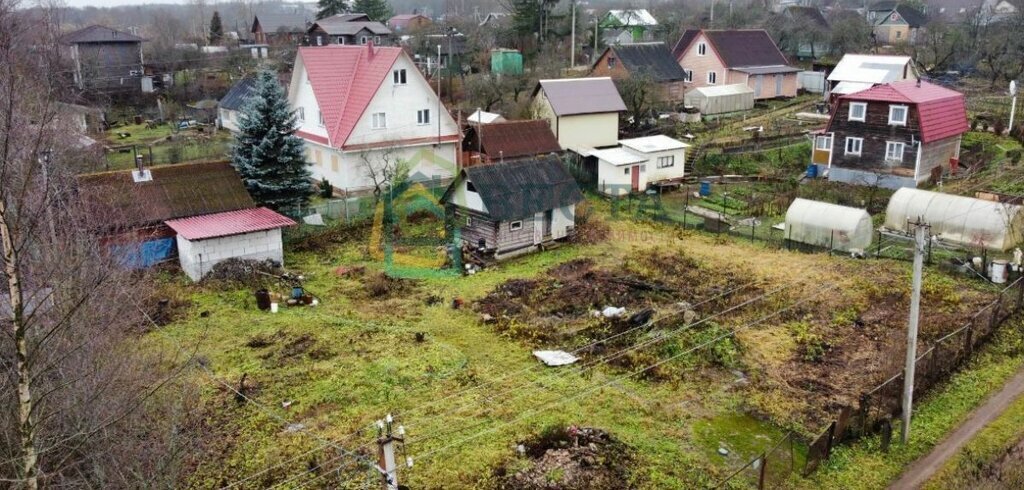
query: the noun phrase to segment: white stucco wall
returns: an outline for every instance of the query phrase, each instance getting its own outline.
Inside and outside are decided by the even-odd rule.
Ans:
[[[647,153],[635,151],[627,148],[629,150],[648,159],[646,171],[646,179],[642,174],[640,182],[658,182],[664,180],[676,179],[684,177],[685,157],[685,149],[671,150]],[[657,168],[658,158],[667,156],[675,157],[673,167]]]
[[[454,177],[457,145],[453,143],[446,143],[438,146],[428,143],[412,146],[348,152],[306,140],[305,142],[307,159],[314,179],[327,178],[333,187],[355,191],[363,190],[374,186],[367,165],[374,165],[379,169],[385,161],[392,162],[403,161],[410,165],[410,176],[419,175],[429,178],[449,179]]]
[[[238,132],[238,119],[240,116],[241,112],[222,108],[218,109],[219,119],[221,127],[234,133]]]
[[[639,188],[641,191],[646,188],[648,180],[648,172],[650,168],[650,162],[617,166],[610,163],[602,159],[598,159],[598,190],[606,195],[615,196],[620,196],[629,194],[632,190],[632,167],[640,167],[639,182]],[[629,169],[629,173],[625,172]]]
[[[451,195],[451,202],[458,206],[487,214],[487,209],[478,193],[467,189],[466,180],[461,180]]]
[[[292,78],[289,88],[289,103],[293,110],[298,111],[302,108],[303,118],[298,123],[297,129],[307,133],[326,138],[328,137],[327,128],[319,124],[319,105],[302,63],[301,57],[297,56]]]
[[[280,229],[203,240],[190,241],[179,235],[176,239],[181,267],[188,277],[197,282],[218,263],[224,260],[232,258],[251,259],[256,260],[271,259],[283,264],[283,247]]]

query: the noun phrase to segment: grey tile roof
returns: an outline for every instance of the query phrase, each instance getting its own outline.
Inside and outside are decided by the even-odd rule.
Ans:
[[[383,24],[375,21],[349,20],[342,16],[335,16],[316,21],[312,29],[317,26],[329,35],[353,35],[365,28],[375,35],[389,35],[393,32]]]
[[[587,78],[540,80],[534,91],[534,95],[543,90],[545,95],[556,115],[561,116],[625,111],[626,107],[612,80],[606,77],[600,78]]]
[[[480,165],[465,168],[442,198],[442,202],[447,202],[451,193],[460,180],[467,179],[474,185],[491,217],[502,221],[523,219],[537,213],[577,203],[583,200],[583,196],[574,180],[558,157],[550,156],[535,159]]]

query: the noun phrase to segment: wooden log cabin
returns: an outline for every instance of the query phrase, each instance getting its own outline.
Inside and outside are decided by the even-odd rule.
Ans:
[[[557,156],[549,156],[535,159],[479,165],[463,169],[442,197],[441,202],[446,206],[446,215],[464,245],[499,260],[535,251],[550,243],[571,237],[575,224],[575,205],[584,199],[575,181]]]

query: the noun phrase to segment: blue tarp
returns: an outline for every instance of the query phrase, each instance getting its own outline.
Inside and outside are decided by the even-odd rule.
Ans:
[[[175,240],[173,237],[150,240],[143,242],[116,245],[112,246],[112,252],[118,257],[121,264],[126,267],[136,269],[147,268],[174,257],[176,251]]]

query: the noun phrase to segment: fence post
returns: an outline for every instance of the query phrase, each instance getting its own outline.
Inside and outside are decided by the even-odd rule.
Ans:
[[[751,223],[751,242],[753,243],[755,240],[755,223],[756,219],[752,218]]]
[[[1024,278],[1018,278],[1017,282],[1018,286],[1018,294],[1017,303],[1015,307],[1014,312],[1019,312],[1022,307],[1022,303],[1024,303]]]
[[[762,453],[761,458],[761,462],[759,470],[758,490],[762,490],[766,487],[764,485],[766,472],[766,468],[768,463],[767,458],[767,453]]]
[[[928,237],[927,248],[927,255],[926,259],[928,266],[932,265],[932,242],[931,237]]]
[[[830,244],[829,253],[830,257],[833,253],[834,245],[834,228],[830,233]]]
[[[965,330],[965,359],[970,357],[973,351],[973,319],[967,326]]]
[[[881,231],[878,231],[877,233],[876,254],[876,258],[879,258],[880,256],[881,247],[882,235]]]
[[[687,211],[690,193],[690,189],[688,185],[685,188],[685,193],[683,213],[683,229],[686,230]]]

